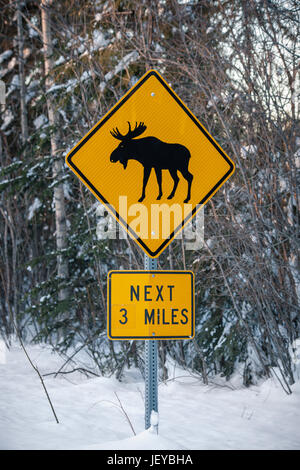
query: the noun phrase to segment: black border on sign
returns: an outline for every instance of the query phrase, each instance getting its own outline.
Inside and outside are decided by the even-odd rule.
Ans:
[[[108,300],[107,304],[108,316],[108,335],[109,339],[114,340],[127,340],[131,339],[140,340],[162,340],[167,339],[171,340],[186,339],[190,339],[194,337],[195,314],[194,293],[194,273],[191,271],[174,271],[170,270],[166,271],[156,270],[133,270],[127,271],[113,270],[108,273],[107,289],[108,287]],[[150,274],[148,273],[159,274],[181,274],[190,275],[191,279],[191,335],[169,336],[113,336],[111,333],[111,283],[112,281],[111,276],[114,274]]]
[[[188,109],[178,98],[171,88],[169,88],[156,71],[152,70],[146,74],[131,90],[104,118],[71,152],[67,157],[67,160],[70,165],[81,177],[86,183],[97,195],[104,204],[110,204],[96,188],[77,167],[72,160],[72,158],[77,152],[111,117],[116,112],[151,76],[155,76],[173,98],[181,107],[194,123],[216,149],[229,165],[230,169],[195,207],[192,211],[179,225],[170,235],[168,239],[164,240],[162,244],[154,251],[150,250],[147,246],[137,235],[115,209],[112,209],[116,218],[137,241],[151,257],[157,257],[159,254],[165,247],[194,215],[198,210],[207,200],[212,194],[234,170],[234,165],[227,156],[195,118]]]

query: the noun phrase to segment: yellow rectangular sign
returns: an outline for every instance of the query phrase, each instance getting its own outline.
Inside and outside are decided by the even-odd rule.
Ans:
[[[194,299],[194,274],[190,271],[127,271],[109,271],[108,276],[108,319],[107,323],[108,337],[113,340],[141,339],[189,339],[193,337],[195,328]]]

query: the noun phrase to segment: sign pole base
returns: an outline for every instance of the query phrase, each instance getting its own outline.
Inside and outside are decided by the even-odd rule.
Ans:
[[[148,430],[151,426],[151,415],[152,411],[158,413],[158,355],[157,340],[145,340],[145,429]],[[157,269],[157,259],[153,259],[149,257],[145,253],[144,262],[144,266],[145,270],[153,270]],[[156,418],[153,425],[158,434],[158,421]]]

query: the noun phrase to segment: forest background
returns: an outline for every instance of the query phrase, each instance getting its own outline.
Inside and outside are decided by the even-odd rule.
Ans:
[[[157,69],[237,165],[235,174],[205,207],[205,241],[200,249],[187,250],[185,240],[175,240],[159,258],[160,269],[189,269],[194,271],[196,283],[196,335],[192,341],[159,341],[160,378],[167,378],[166,360],[170,357],[183,367],[200,375],[206,384],[210,376],[220,374],[228,378],[237,371],[246,386],[275,374],[287,394],[295,380],[295,357],[300,336],[299,295],[299,186],[300,149],[299,108],[299,6],[297,0],[212,0],[186,1],[164,0],[40,0],[0,1],[0,77],[6,87],[6,104],[1,106],[0,139],[0,333],[8,348],[15,333],[26,342],[48,343],[68,360],[84,349],[91,357],[93,366],[84,372],[99,375],[115,374],[121,380],[124,366],[137,366],[143,372],[144,342],[111,342],[106,337],[106,276],[110,269],[143,269],[142,251],[129,239],[102,239],[107,221],[94,197],[65,166],[65,155],[148,69]]]

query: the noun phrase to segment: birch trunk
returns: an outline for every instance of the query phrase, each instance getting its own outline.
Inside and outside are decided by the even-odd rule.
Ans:
[[[17,20],[18,42],[18,57],[19,73],[20,93],[21,121],[22,143],[25,144],[28,138],[28,122],[27,118],[26,97],[25,79],[24,72],[24,48],[23,29],[21,11],[21,7],[20,0],[17,0]]]
[[[60,183],[54,186],[55,219],[56,221],[56,242],[57,250],[60,252],[57,257],[57,271],[58,277],[65,281],[69,278],[69,273],[67,260],[63,258],[61,253],[67,246],[67,237],[66,214],[63,184]],[[51,23],[50,8],[52,4],[52,0],[42,0],[41,9],[43,44],[44,57],[45,77],[46,92],[53,86],[54,82],[51,74],[52,70],[52,59],[53,51],[51,33]],[[55,104],[50,92],[47,95],[47,104],[49,123],[53,131],[51,135],[51,152],[53,160],[53,180],[60,180],[63,172],[63,163],[62,159],[58,158],[58,146],[59,138],[58,131],[54,129],[58,121],[58,117],[55,108]],[[68,297],[68,289],[63,288],[59,290],[59,300],[66,300]]]

